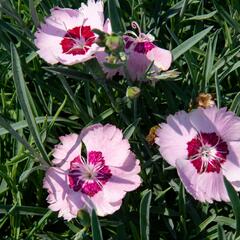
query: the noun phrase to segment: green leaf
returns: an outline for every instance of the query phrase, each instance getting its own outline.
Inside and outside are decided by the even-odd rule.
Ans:
[[[231,105],[229,110],[235,113],[236,113],[239,107],[240,103],[240,92],[238,92],[234,98]]]
[[[214,16],[217,12],[217,10],[214,11],[207,14],[199,15],[185,19],[185,21],[194,20],[205,20],[210,18]]]
[[[226,240],[226,236],[223,228],[219,223],[218,225],[218,240]]]
[[[29,0],[29,10],[33,21],[36,28],[40,25],[38,17],[34,4],[33,0]]]
[[[219,14],[221,15],[225,22],[226,22],[239,33],[240,33],[240,25],[237,21],[236,22],[233,18],[224,8],[224,7],[220,5],[222,4],[218,4],[217,1],[213,1],[214,4]]]
[[[13,77],[18,97],[19,102],[23,111],[31,133],[40,152],[47,165],[49,160],[45,149],[41,140],[41,137],[34,117],[33,114],[28,97],[27,87],[24,79],[20,61],[17,51],[13,43],[10,44],[11,50],[12,67],[13,73]]]
[[[237,193],[233,187],[225,177],[224,178],[224,183],[228,193],[229,197],[231,201],[233,211],[235,216],[236,222],[236,237],[239,237],[240,235],[240,205],[240,201]]]
[[[216,62],[213,67],[213,71],[212,74],[213,74],[221,68],[226,66],[226,65],[230,63],[230,61],[240,52],[240,48],[239,46],[237,47],[232,50],[226,52],[225,55]]]
[[[107,0],[108,6],[108,15],[111,22],[113,32],[115,32],[117,33],[121,31],[125,31],[125,30],[121,21],[121,19],[119,15],[120,10],[119,12],[120,6],[118,0]]]
[[[87,124],[87,126],[100,122],[112,115],[114,112],[115,111],[111,108],[108,108],[108,109],[101,113],[94,119]]]
[[[29,239],[33,239],[31,238],[35,231],[37,231],[41,226],[45,224],[48,219],[52,214],[52,211],[50,210],[48,210],[37,223],[32,229],[27,236],[26,240]]]
[[[0,125],[4,128],[0,129],[0,135],[3,135],[6,131],[6,133],[8,132],[18,141],[28,150],[29,150],[29,151],[32,155],[36,155],[36,152],[35,151],[29,144],[26,140],[27,139],[22,138],[14,128],[13,130],[13,128],[4,118],[0,116]]]
[[[94,209],[92,211],[91,221],[92,231],[93,236],[93,240],[103,240],[103,238],[100,224],[98,218]]]
[[[173,60],[175,61],[177,59],[186,52],[193,46],[197,43],[209,33],[213,27],[212,26],[196,34],[182,43],[172,50]]]
[[[216,93],[217,105],[219,109],[221,106],[221,97],[220,86],[217,74],[217,71],[215,74],[215,85]]]
[[[131,124],[124,130],[123,134],[125,138],[130,139],[134,132],[135,132],[136,128],[139,123],[141,119],[139,117],[136,121]]]
[[[152,193],[151,191],[146,191],[141,200],[140,205],[140,232],[141,240],[148,240],[150,239],[149,234],[150,223],[149,219],[150,211],[150,205],[151,201]]]
[[[22,173],[19,178],[19,183],[20,183],[28,178],[28,176],[32,173],[37,170],[41,170],[45,169],[41,166],[37,166],[32,168],[25,170],[27,171],[22,172]]]
[[[3,118],[0,115],[0,126],[1,124],[3,128],[0,128],[0,136],[10,133],[14,135],[12,132],[13,132],[12,130],[15,130],[14,132],[16,132],[16,130],[19,130],[28,127],[28,124],[26,120],[24,120],[14,123],[10,124],[5,121],[7,120],[3,120],[5,122],[4,126],[2,120]],[[74,121],[70,120],[60,117],[55,118],[58,111],[57,112],[52,118],[52,116],[46,117],[36,117],[35,120],[37,124],[40,124],[46,122],[50,122],[50,126],[52,121],[57,122],[70,123],[70,124],[78,126],[79,124]],[[13,129],[11,130],[10,130],[8,129]],[[59,109],[60,110],[61,106]],[[63,103],[64,105],[64,102]],[[19,139],[18,140],[19,142]]]
[[[15,212],[21,215],[36,215],[41,216],[45,214],[48,210],[44,208],[40,207],[28,206],[16,206],[14,209]],[[0,213],[7,214],[8,212],[12,207],[13,206],[8,205],[4,205],[0,204]]]

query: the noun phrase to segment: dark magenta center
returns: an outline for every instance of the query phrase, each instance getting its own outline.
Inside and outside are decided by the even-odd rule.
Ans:
[[[88,159],[86,160],[81,159],[80,157],[76,157],[70,164],[70,168],[68,176],[69,182],[69,187],[75,191],[80,191],[85,194],[86,194],[91,197],[93,196],[100,191],[101,191],[104,185],[111,177],[112,176],[111,171],[107,165],[105,165],[105,162],[101,152],[94,151],[90,151],[88,155]]]
[[[138,42],[135,47],[134,50],[135,51],[139,53],[145,54],[149,51],[153,49],[155,47],[153,43],[151,42],[145,41],[147,42]]]
[[[95,36],[90,27],[91,26],[78,26],[80,27],[75,27],[72,29],[68,30],[66,34],[60,44],[61,44],[63,53],[67,54],[78,55],[84,55],[90,48],[94,42],[95,40]]]
[[[211,132],[213,133],[199,133],[197,136],[187,143],[188,158],[196,169],[198,173],[209,172],[215,172],[219,173],[221,169],[221,165],[226,161],[226,158],[229,152],[228,148],[227,143],[222,140],[215,132]]]

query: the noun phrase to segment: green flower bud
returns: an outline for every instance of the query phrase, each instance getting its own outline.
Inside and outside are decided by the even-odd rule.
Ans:
[[[131,99],[135,99],[136,98],[140,95],[141,89],[135,86],[131,87],[128,87],[126,92],[126,96]]]

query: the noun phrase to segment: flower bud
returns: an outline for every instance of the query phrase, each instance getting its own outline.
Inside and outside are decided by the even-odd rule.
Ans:
[[[135,99],[136,98],[140,95],[141,89],[135,86],[131,87],[128,87],[126,92],[126,96],[131,99]]]

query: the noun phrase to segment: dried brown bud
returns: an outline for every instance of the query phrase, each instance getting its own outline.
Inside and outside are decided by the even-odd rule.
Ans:
[[[153,145],[155,143],[156,133],[157,129],[161,127],[158,125],[153,126],[149,131],[149,133],[146,137],[146,141],[150,144]]]
[[[213,96],[211,94],[207,93],[200,93],[196,99],[196,103],[197,107],[208,108],[214,106],[215,104],[214,99],[213,101]]]

